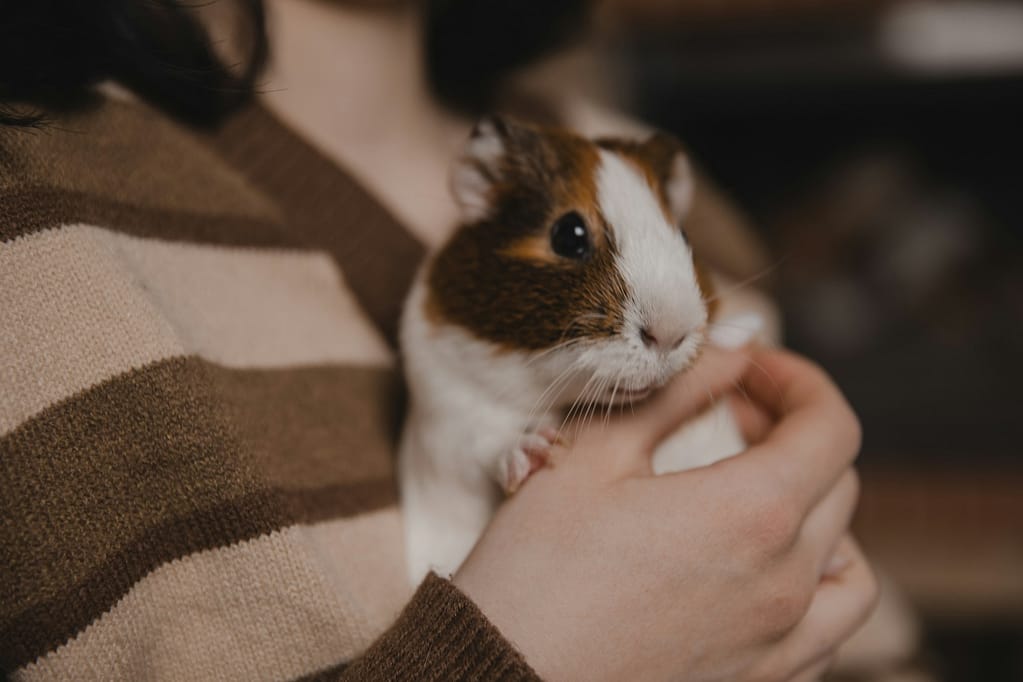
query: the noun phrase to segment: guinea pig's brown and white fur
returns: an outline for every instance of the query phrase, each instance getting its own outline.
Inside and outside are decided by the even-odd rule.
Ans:
[[[693,181],[685,155],[674,137],[658,134],[642,142],[608,139],[589,140],[570,133],[492,117],[478,124],[453,175],[453,191],[463,210],[463,224],[423,266],[408,298],[402,322],[402,348],[411,401],[400,450],[400,470],[410,578],[416,583],[430,569],[449,574],[460,565],[486,526],[503,492],[513,492],[541,461],[566,410],[573,405],[610,405],[639,400],[694,363],[705,339],[709,317],[708,284],[697,267],[682,225],[693,196]],[[660,467],[680,469],[694,464],[683,459]]]

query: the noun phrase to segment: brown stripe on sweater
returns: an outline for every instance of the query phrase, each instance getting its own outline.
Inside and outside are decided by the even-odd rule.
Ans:
[[[335,258],[347,281],[367,314],[392,345],[396,345],[397,329],[401,308],[417,267],[426,250],[383,205],[333,162],[304,141],[264,108],[253,106],[233,117],[214,139],[214,143],[229,163],[246,174],[251,183],[274,198],[287,216],[289,223],[312,247],[325,249]]]
[[[21,594],[13,594],[14,605],[5,601],[0,618],[0,639],[5,645],[0,651],[0,670],[9,673],[65,643],[118,601],[137,581],[161,564],[187,554],[228,544],[224,539],[239,540],[266,534],[284,525],[276,512],[280,509],[279,501],[270,492],[258,492],[187,516],[151,526],[132,538],[130,543],[105,556],[102,562],[81,579],[82,568],[77,568],[73,574],[59,575],[73,560],[50,551],[51,561],[25,567],[20,560],[28,554],[14,546],[7,549],[12,553],[7,581],[19,580],[20,584],[4,582],[15,589],[29,587],[38,595],[47,595],[40,601],[33,601],[16,612],[8,609],[26,601]],[[48,541],[45,531],[25,529],[41,545]],[[88,530],[78,536],[86,539]]]
[[[125,372],[167,358],[193,354],[225,366],[240,368],[274,368],[332,365],[391,365],[390,351],[339,276],[335,263],[323,252],[222,247],[137,238],[86,225],[76,225],[32,234],[0,249],[0,288],[7,300],[0,308],[0,346],[8,346],[0,357],[0,436],[54,403]]]
[[[252,188],[240,174],[221,163],[202,137],[189,129],[179,125],[141,101],[125,102],[104,97],[93,107],[72,112],[47,112],[51,122],[41,129],[29,131],[7,127],[0,130],[0,143],[4,152],[0,157],[0,186],[5,190],[44,185],[159,208],[186,210],[207,214],[223,214],[273,218],[278,217],[273,204]]]
[[[227,408],[231,410],[230,418],[243,435],[245,448],[257,459],[262,473],[267,479],[287,489],[307,490],[329,485],[390,478],[393,473],[392,459],[399,426],[400,379],[395,371],[377,368],[325,367],[238,371],[207,364],[206,372]]]
[[[348,666],[347,662],[343,662],[303,676],[293,682],[333,682],[342,679],[342,675]]]
[[[0,243],[8,242],[21,236],[56,227],[78,223],[94,224],[135,236],[230,246],[273,247],[301,247],[280,223],[265,218],[228,214],[202,214],[183,208],[165,208],[118,201],[102,195],[45,186],[34,186],[0,191]]]
[[[168,122],[143,104],[108,101],[90,112],[60,116],[53,125],[34,135],[0,128],[0,241],[71,222],[90,222],[141,236],[229,245],[278,246],[327,250],[338,263],[363,309],[394,346],[401,307],[424,249],[381,204],[346,173],[257,105],[237,115],[211,140]],[[138,139],[154,140],[148,147],[138,146]]]
[[[98,212],[101,224],[117,228],[123,221],[126,229],[162,229],[155,226],[141,227],[146,211],[191,216],[227,217],[228,233],[247,245],[249,232],[243,229],[252,220],[251,234],[258,244],[274,236],[275,245],[285,235],[275,236],[269,226],[281,223],[281,216],[274,205],[248,184],[244,177],[221,162],[200,137],[143,104],[106,99],[89,109],[72,113],[51,113],[52,124],[32,132],[7,127],[0,129],[0,197],[4,197],[0,228],[5,233],[13,232],[12,223],[22,218],[36,229],[58,225],[41,221],[85,219],[78,211]],[[185,239],[227,238],[209,228],[188,228],[182,216],[165,228]],[[40,208],[55,198],[55,206]],[[51,196],[32,195],[49,191]],[[13,204],[8,197],[20,197]]]
[[[334,631],[330,638],[348,638],[333,642],[332,651],[351,656],[390,623],[407,594],[400,562],[393,559],[390,587],[401,598],[397,604],[381,598],[393,611],[389,613],[352,612],[353,604],[337,603],[338,595],[329,583],[329,566],[311,566],[304,556],[309,539],[295,540],[311,533],[316,544],[328,533],[348,550],[372,555],[371,543],[353,543],[349,531],[367,523],[375,533],[374,540],[399,547],[399,538],[380,535],[379,516],[367,514],[310,528],[290,527],[261,531],[239,539],[254,558],[227,560],[239,552],[238,543],[222,547],[216,537],[233,523],[260,516],[260,508],[281,503],[274,495],[258,495],[150,530],[136,545],[123,551],[85,580],[70,589],[32,605],[0,628],[0,670],[8,674],[37,660],[41,666],[59,668],[90,661],[89,674],[79,673],[75,679],[131,679],[122,668],[124,661],[106,662],[111,668],[105,671],[97,664],[108,648],[119,646],[128,661],[140,654],[139,648],[178,648],[191,657],[182,666],[204,668],[200,651],[188,651],[189,641],[162,643],[159,624],[146,609],[173,598],[176,589],[200,589],[229,580],[221,575],[228,572],[283,574],[268,577],[266,587],[278,588],[291,582],[304,596],[288,600],[288,594],[244,594],[243,586],[229,588],[238,594],[210,595],[206,613],[223,609],[222,619],[242,619],[233,636],[257,623],[256,631],[276,641],[264,643],[264,649],[280,645],[284,632],[273,633],[283,620],[296,621],[297,617],[280,609],[274,622],[254,613],[264,605],[246,606],[246,598],[258,601],[278,600],[293,608],[298,600],[306,623],[322,621],[322,627]],[[176,602],[165,606],[164,616],[179,623],[189,621],[189,594],[180,594]],[[167,538],[181,537],[183,532],[209,537],[210,543],[197,542],[190,552],[179,559],[179,547]],[[233,656],[220,651],[218,662],[232,658],[238,669],[244,665]],[[149,640],[134,631],[145,624],[150,628]],[[290,644],[309,648],[312,643],[307,632],[303,641]],[[341,628],[341,621],[358,620],[358,627]],[[73,640],[89,627],[90,640]],[[191,629],[203,627],[205,620],[197,618]],[[354,556],[348,562],[364,561],[363,556]],[[209,633],[209,638],[222,637],[224,633]],[[163,574],[154,587],[155,572]],[[213,555],[195,553],[213,549]],[[163,552],[164,560],[153,560]],[[157,592],[160,600],[150,599]]]
[[[489,622],[476,605],[448,581],[431,573],[426,577],[413,598],[391,629],[376,641],[366,654],[352,662],[345,671],[345,680],[415,680],[419,682],[445,682],[453,680],[493,680],[538,682],[539,678],[519,652],[507,644],[495,626]]]
[[[289,489],[274,485],[270,490],[287,512],[288,517],[294,522],[313,523],[339,518],[349,517],[383,508],[398,503],[398,491],[393,477],[383,478],[364,480],[347,484],[329,484],[303,489]]]
[[[38,656],[88,623],[156,565],[200,549],[224,545],[299,521],[326,519],[380,508],[397,500],[390,459],[394,434],[397,379],[392,371],[366,368],[319,368],[279,370],[229,370],[195,358],[175,358],[122,375],[49,408],[0,439],[0,497],[8,514],[25,522],[0,526],[0,543],[7,557],[0,565],[0,583],[6,586],[5,600],[0,605],[0,640],[24,633],[18,656]],[[80,538],[73,553],[66,552],[67,537]],[[65,614],[48,622],[45,614]],[[42,607],[37,595],[49,595]],[[71,622],[57,632],[47,629]],[[275,394],[280,404],[267,402]]]
[[[143,657],[147,662],[148,676],[190,680],[203,670],[201,677],[247,679],[257,676],[284,679],[355,655],[390,624],[410,595],[401,559],[391,548],[401,546],[398,510],[389,510],[308,526],[291,526],[228,546],[208,548],[154,568],[99,615],[60,641],[32,641],[31,633],[55,632],[88,615],[86,599],[69,592],[69,598],[49,600],[28,610],[14,627],[0,631],[10,645],[2,662],[8,670],[16,670],[13,656],[18,655],[18,678],[95,680],[132,679],[142,676],[132,665]],[[336,584],[358,586],[350,574],[357,572],[372,574],[377,592],[389,588],[394,599],[366,592],[337,593]],[[323,562],[324,551],[345,555],[345,561]],[[104,582],[80,585],[79,590],[104,589]],[[40,648],[48,653],[40,657],[26,657]],[[382,554],[374,549],[382,540],[388,547]],[[205,522],[225,510],[213,510]]]

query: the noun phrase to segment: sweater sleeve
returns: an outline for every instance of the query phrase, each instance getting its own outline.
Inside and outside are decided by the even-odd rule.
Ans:
[[[486,618],[476,605],[447,580],[430,573],[424,581],[395,624],[361,656],[339,673],[336,679],[366,681],[414,680],[429,681],[494,680],[511,681],[540,679],[523,658]]]
[[[350,286],[342,263],[213,153],[203,141],[144,108],[111,101],[31,136],[0,130],[0,539],[0,677],[20,680],[243,679],[319,679],[536,679],[524,661],[470,601],[447,582],[433,576],[423,584],[397,622],[386,629],[407,595],[393,454],[400,401],[400,374]],[[372,224],[351,194],[335,192],[324,225]],[[359,253],[381,254],[375,273],[386,279],[391,249],[368,238],[359,241]],[[316,172],[287,161],[283,153],[273,162],[297,182],[316,186]]]

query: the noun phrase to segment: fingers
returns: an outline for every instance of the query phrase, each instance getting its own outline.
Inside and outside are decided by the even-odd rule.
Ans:
[[[852,468],[846,470],[835,486],[810,513],[803,525],[799,538],[800,552],[804,557],[808,556],[817,569],[814,578],[819,578],[825,573],[829,563],[836,555],[836,551],[850,524],[858,500],[859,488],[858,477]],[[846,560],[850,558],[839,551],[837,556]]]
[[[734,474],[744,476],[788,500],[804,516],[832,489],[838,479],[849,467],[859,450],[860,438],[859,423],[845,399],[824,372],[808,361],[784,351],[753,348],[751,366],[742,379],[751,400],[767,415],[775,415],[778,421],[762,441],[752,446],[743,454],[720,463],[721,468],[732,469]],[[754,413],[740,406],[742,419],[755,430],[764,431],[764,416],[754,418]]]
[[[642,447],[650,451],[665,438],[677,429],[687,419],[696,415],[731,389],[745,372],[749,362],[749,353],[722,350],[708,346],[695,366],[675,379],[632,416],[623,420],[622,426],[634,430]]]
[[[761,406],[756,403],[746,394],[741,390],[730,393],[728,397],[730,411],[734,417],[744,441],[748,444],[755,444],[761,442],[770,432],[775,423],[775,418],[771,415]]]
[[[822,678],[830,671],[836,659],[833,653],[822,658],[812,662],[794,676],[789,678],[786,682],[821,682]]]
[[[645,403],[631,411],[626,411],[608,425],[596,424],[570,434],[571,449],[586,453],[587,468],[616,478],[623,475],[649,472],[651,455],[658,444],[681,425],[685,420],[698,414],[712,402],[718,399],[738,381],[745,371],[748,363],[748,354],[708,347],[695,366],[671,382]]]
[[[764,671],[769,679],[789,679],[796,675],[803,679],[804,674],[832,656],[836,648],[857,630],[869,615],[876,603],[878,592],[877,582],[867,562],[851,537],[845,536],[837,549],[849,558],[849,567],[834,576],[820,582],[809,610],[803,619],[773,650],[763,662]]]

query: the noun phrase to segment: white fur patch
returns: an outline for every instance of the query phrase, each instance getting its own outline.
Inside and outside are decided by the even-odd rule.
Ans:
[[[626,311],[627,325],[634,327],[636,334],[641,327],[649,328],[656,337],[668,343],[688,335],[703,327],[708,318],[697,281],[690,248],[679,229],[668,222],[654,192],[641,173],[617,154],[602,149],[597,174],[598,201],[602,212],[612,231],[618,247],[618,266],[629,288],[630,296]]]
[[[490,193],[491,185],[481,169],[469,159],[463,159],[456,164],[452,173],[451,182],[452,191],[462,210],[463,219],[473,222],[485,218],[490,209]]]
[[[496,126],[493,121],[485,119],[478,124],[473,136],[469,141],[466,150],[468,155],[486,163],[493,163],[498,161],[505,151],[503,142]]]
[[[490,211],[492,183],[488,176],[496,175],[498,167],[505,152],[504,143],[493,121],[485,119],[479,123],[472,138],[467,142],[464,154],[454,167],[451,178],[452,191],[462,210],[464,220],[473,221],[484,219]]]

